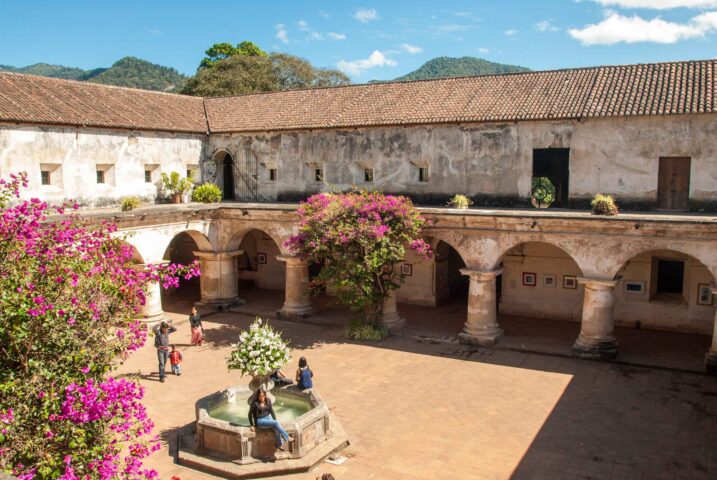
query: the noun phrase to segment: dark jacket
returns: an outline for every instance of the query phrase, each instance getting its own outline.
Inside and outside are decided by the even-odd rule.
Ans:
[[[170,345],[169,340],[169,334],[170,334],[176,331],[176,328],[172,326],[169,326],[166,333],[162,333],[159,324],[153,328],[155,335],[154,344],[155,348],[168,349]]]
[[[251,426],[255,426],[258,418],[266,417],[270,414],[273,419],[277,419],[273,409],[271,401],[268,397],[265,400],[264,408],[260,407],[258,400],[253,400],[250,407],[249,416],[249,421]]]
[[[202,327],[201,319],[199,314],[195,315],[190,315],[189,318],[190,324],[192,328]]]

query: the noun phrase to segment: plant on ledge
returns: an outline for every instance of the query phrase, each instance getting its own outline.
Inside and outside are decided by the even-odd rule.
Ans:
[[[282,339],[281,334],[257,317],[248,330],[240,333],[238,343],[234,345],[227,362],[228,370],[239,370],[243,376],[248,374],[253,377],[250,387],[254,390],[261,385],[267,392],[271,390],[273,383],[268,377],[271,373],[282,368],[290,360],[288,344]]]
[[[422,230],[426,222],[407,197],[387,195],[377,192],[356,191],[342,194],[316,194],[300,205],[297,212],[300,219],[298,233],[284,243],[291,252],[323,266],[313,285],[329,287],[336,295],[337,300],[358,314],[363,323],[376,330],[382,330],[380,324],[383,302],[391,290],[398,288],[403,277],[396,265],[404,259],[407,246],[420,257],[430,257],[432,253],[430,247],[422,238]]]
[[[195,187],[192,193],[192,201],[196,202],[205,203],[211,203],[220,202],[222,197],[222,193],[220,188],[216,184],[212,183],[206,183]]]
[[[141,200],[137,197],[132,196],[126,198],[122,200],[121,205],[121,211],[129,211],[133,210],[137,208],[141,205]]]
[[[618,214],[619,212],[618,208],[613,197],[609,195],[596,194],[592,201],[591,200],[592,213],[596,215],[600,215],[613,216]]]
[[[466,209],[470,206],[473,205],[473,201],[469,197],[465,195],[457,194],[448,201],[447,205],[454,208],[462,209]]]

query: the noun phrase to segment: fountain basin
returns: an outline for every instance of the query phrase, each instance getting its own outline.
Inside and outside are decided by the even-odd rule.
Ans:
[[[276,398],[273,404],[277,418],[285,429],[293,438],[286,450],[276,450],[273,430],[257,428],[252,432],[248,423],[249,398],[253,392],[246,386],[235,386],[200,399],[196,404],[196,436],[195,451],[200,454],[207,455],[241,465],[270,460],[291,459],[301,458],[331,436],[329,413],[328,409],[316,390],[303,391],[293,386],[273,389],[271,392]]]

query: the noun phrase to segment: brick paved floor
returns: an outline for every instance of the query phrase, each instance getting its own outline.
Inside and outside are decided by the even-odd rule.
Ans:
[[[717,478],[717,377],[594,362],[505,350],[493,351],[395,336],[380,344],[348,343],[339,326],[273,321],[292,342],[294,361],[284,370],[291,373],[299,356],[306,355],[316,375],[315,384],[353,441],[346,453],[351,457],[343,466],[322,465],[312,472],[284,478],[313,480],[317,473],[331,472],[339,479],[658,479]],[[149,345],[129,358],[119,373],[141,373],[149,411],[168,444],[147,463],[158,469],[163,480],[177,474],[182,480],[215,478],[174,464],[170,450],[178,429],[194,421],[194,400],[227,386],[249,381],[227,371],[224,362],[231,344],[252,319],[248,316],[225,312],[204,318],[208,341],[201,347],[180,346],[185,358],[182,377],[169,376],[165,384],[158,383],[155,351]],[[189,344],[189,327],[184,314],[170,313],[180,330],[172,338],[179,345]],[[185,310],[179,301],[172,310]]]

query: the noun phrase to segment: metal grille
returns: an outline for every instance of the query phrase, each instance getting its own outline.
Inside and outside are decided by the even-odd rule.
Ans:
[[[245,146],[241,151],[237,169],[238,184],[237,186],[238,200],[245,201],[254,201],[258,200],[258,185],[257,178],[258,174],[257,157],[249,146]]]

